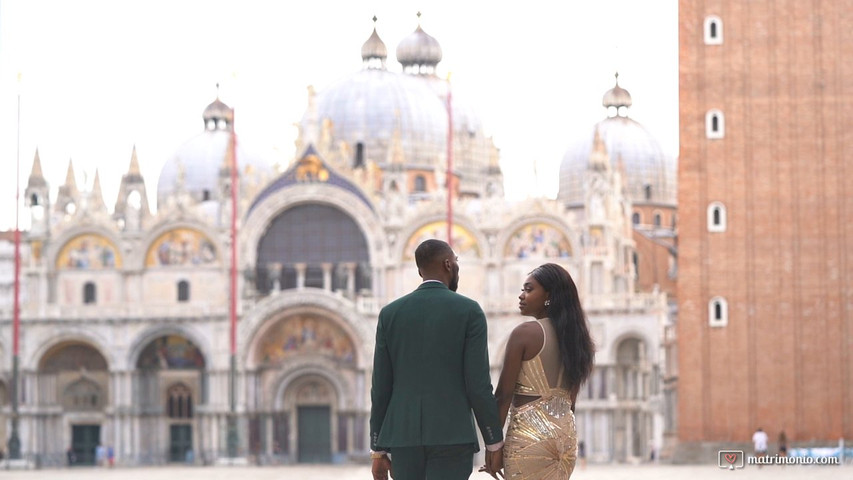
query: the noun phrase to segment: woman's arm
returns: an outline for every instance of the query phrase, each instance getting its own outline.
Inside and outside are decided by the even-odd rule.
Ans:
[[[519,325],[513,330],[507,343],[502,370],[495,392],[498,408],[499,419],[501,426],[505,424],[509,409],[513,399],[513,393],[521,368],[522,361],[532,359],[542,347],[544,340],[541,327],[530,322],[526,322]]]

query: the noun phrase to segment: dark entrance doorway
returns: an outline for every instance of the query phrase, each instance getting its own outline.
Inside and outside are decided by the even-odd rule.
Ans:
[[[299,406],[298,411],[298,463],[331,463],[331,443],[330,406]]]
[[[177,425],[170,425],[170,449],[169,460],[172,462],[183,462],[188,460],[187,454],[192,448],[192,425],[179,424]]]
[[[71,447],[75,455],[75,461],[74,465],[95,465],[95,450],[100,442],[100,425],[72,425],[72,443]]]

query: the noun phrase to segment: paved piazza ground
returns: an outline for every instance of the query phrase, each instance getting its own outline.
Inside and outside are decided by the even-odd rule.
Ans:
[[[7,470],[0,471],[0,479],[5,480],[171,480],[371,480],[369,468],[364,466],[293,466],[289,467],[168,467],[103,469],[81,468],[58,470],[49,469],[22,471]],[[848,479],[853,478],[853,466],[765,466],[761,468],[749,466],[742,470],[732,471],[721,470],[712,465],[674,466],[664,465],[617,466],[604,465],[590,465],[584,470],[577,469],[571,480],[665,480],[752,479],[797,480]],[[483,473],[473,473],[471,480],[487,480],[492,478]]]

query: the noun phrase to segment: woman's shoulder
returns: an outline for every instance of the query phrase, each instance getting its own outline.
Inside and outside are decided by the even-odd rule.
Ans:
[[[542,336],[542,328],[537,320],[528,320],[522,322],[515,327],[511,333],[511,336],[516,336],[523,337],[531,335],[536,336]]]
[[[521,345],[526,348],[524,349],[531,348],[537,351],[542,347],[544,340],[544,333],[540,324],[535,320],[530,320],[521,323],[514,328],[510,336],[510,341]]]

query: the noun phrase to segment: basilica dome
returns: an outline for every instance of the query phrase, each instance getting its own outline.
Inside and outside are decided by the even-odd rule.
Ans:
[[[311,130],[328,123],[333,144],[345,144],[354,152],[360,144],[365,158],[384,168],[390,163],[395,142],[399,142],[400,152],[407,167],[431,170],[440,165],[446,157],[447,115],[445,106],[427,81],[417,76],[388,71],[385,64],[387,49],[375,30],[361,48],[364,68],[316,93],[313,104],[303,117],[302,126],[309,136],[318,136]]]
[[[386,67],[387,48],[375,29],[361,48],[363,68],[313,95],[301,123],[305,145],[323,137],[322,129],[326,129],[331,148],[336,151],[363,152],[364,161],[372,161],[384,171],[396,157],[409,170],[443,171],[446,167],[448,128],[447,95],[448,82],[435,76],[435,69],[442,56],[440,44],[418,25],[417,29],[401,41],[396,49],[397,59],[403,66],[403,72],[391,72]],[[459,193],[478,196],[484,192],[484,175],[496,169],[498,153],[491,139],[485,135],[482,122],[472,105],[454,91],[452,101],[454,140],[454,170],[459,176]]]
[[[218,98],[204,109],[203,116],[205,130],[192,138],[179,147],[173,157],[163,165],[158,181],[157,192],[158,208],[162,207],[170,197],[180,190],[188,194],[197,201],[220,200],[220,174],[226,165],[231,135],[231,127],[233,120],[233,110]],[[237,163],[244,183],[259,183],[272,174],[273,170],[272,162],[252,154],[237,141]]]
[[[382,167],[388,164],[393,141],[398,137],[406,165],[412,168],[432,169],[444,160],[446,153],[447,115],[443,104],[428,86],[417,78],[381,69],[363,69],[317,93],[315,100],[318,120],[331,122],[332,136],[335,142],[346,142],[353,151],[359,143],[363,146],[365,159],[372,160]],[[304,116],[303,125],[308,121]]]
[[[633,102],[628,91],[619,86],[617,81],[616,86],[605,93],[602,104],[615,114],[599,122],[569,147],[562,160],[560,171],[558,199],[569,206],[583,205],[584,199],[583,175],[588,167],[596,130],[604,142],[613,168],[622,168],[624,172],[628,198],[635,204],[654,204],[673,207],[677,204],[676,174],[676,163],[673,159],[665,155],[657,140],[639,123],[628,117],[627,110]]]

